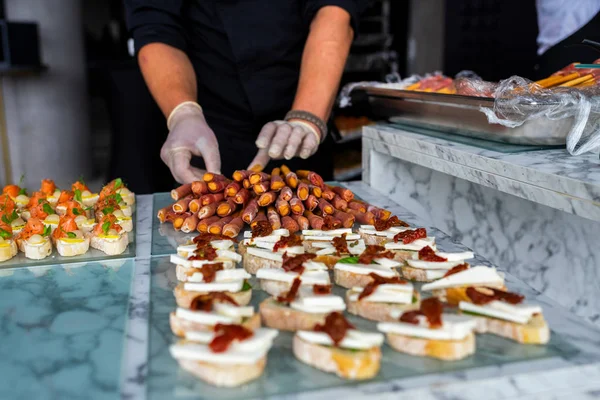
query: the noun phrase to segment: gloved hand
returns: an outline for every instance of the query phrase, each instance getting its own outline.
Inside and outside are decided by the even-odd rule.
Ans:
[[[270,159],[280,159],[284,158],[289,160],[295,157],[300,157],[306,159],[313,155],[317,150],[321,140],[321,136],[318,129],[311,124],[300,120],[294,120],[290,121],[275,121],[267,123],[262,129],[258,136],[256,143],[259,151],[249,167],[257,165],[266,166]]]
[[[204,171],[189,165],[193,156],[201,156],[204,160],[206,168],[209,172],[220,173],[221,163],[217,140],[215,135],[206,122],[201,108],[197,103],[187,102],[176,107],[169,117],[167,124],[169,129],[169,133],[160,153],[161,158],[168,167],[176,181],[183,184],[202,179]]]

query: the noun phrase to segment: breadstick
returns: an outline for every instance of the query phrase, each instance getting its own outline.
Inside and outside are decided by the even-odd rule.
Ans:
[[[171,198],[176,201],[177,201],[191,194],[192,192],[191,184],[184,184],[175,189],[174,188],[171,192]]]
[[[275,207],[271,206],[267,208],[267,218],[273,230],[280,229],[281,227],[281,220],[279,215]]]

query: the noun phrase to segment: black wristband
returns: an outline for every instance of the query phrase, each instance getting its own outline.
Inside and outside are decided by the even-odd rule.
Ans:
[[[326,123],[322,119],[311,113],[306,111],[296,110],[292,110],[287,113],[285,117],[285,122],[294,119],[298,119],[306,121],[311,123],[315,125],[320,131],[321,143],[323,142],[327,135],[328,131]]]

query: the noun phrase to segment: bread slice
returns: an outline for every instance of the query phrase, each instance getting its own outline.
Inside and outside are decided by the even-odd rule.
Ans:
[[[353,293],[351,289],[346,292],[346,297],[347,311],[352,314],[357,315],[363,318],[376,321],[385,322],[397,322],[397,319],[391,316],[391,312],[402,312],[412,310],[418,310],[420,307],[420,301],[418,291],[413,292],[417,299],[418,300],[410,304],[389,303],[377,302],[372,302],[365,300],[361,300],[351,301],[349,296]]]
[[[13,257],[17,255],[18,251],[17,245],[15,241],[13,240],[5,240],[0,247],[0,262],[3,262],[13,258]]]
[[[62,256],[70,257],[84,254],[89,250],[90,244],[90,239],[85,237],[82,241],[78,242],[71,242],[60,239],[56,240],[56,246],[58,253]]]
[[[176,302],[179,307],[189,308],[193,300],[198,296],[203,295],[208,293],[204,293],[192,291],[188,291],[184,289],[184,284],[180,282],[174,289],[174,295],[176,299]],[[252,289],[244,291],[236,292],[223,292],[227,295],[233,299],[239,306],[243,306],[248,305],[251,299],[252,295]]]
[[[187,282],[190,276],[191,276],[196,272],[201,272],[201,268],[187,268],[177,264],[176,269],[176,277],[178,281],[183,282]],[[232,262],[223,262],[224,269],[233,269],[236,265]]]
[[[170,315],[170,326],[172,331],[176,336],[185,337],[185,333],[189,331],[213,331],[213,326],[183,319],[177,316],[175,312],[171,312]],[[253,330],[253,331],[261,327],[261,320],[259,314],[254,314],[252,317],[246,318],[242,321],[241,325],[248,329]]]
[[[457,307],[461,301],[471,302],[471,299],[467,296],[466,292],[468,286],[462,287],[455,287],[443,289],[437,289],[432,291],[432,295],[440,299],[440,301],[448,303],[449,305]],[[506,286],[499,289],[506,290]]]
[[[360,380],[369,379],[378,374],[380,368],[381,352],[380,347],[376,347],[366,350],[350,350],[329,346],[318,345],[307,342],[295,335],[293,342],[293,351],[296,358],[301,361],[313,367],[326,372],[333,373],[340,377],[345,379]]]
[[[400,267],[401,274],[405,279],[418,282],[431,282],[437,279],[431,279],[427,277],[427,271],[429,270],[419,268],[415,268],[408,265],[404,265]]]
[[[126,249],[129,243],[128,235],[125,231],[124,233],[120,234],[118,239],[108,239],[100,236],[94,235],[90,235],[90,246],[103,252],[108,255],[118,255],[123,253]]]
[[[360,233],[361,238],[365,241],[365,245],[379,245],[381,246],[390,240],[386,236],[382,236],[374,235],[370,234]]]
[[[238,254],[242,255],[243,257],[246,254],[247,246],[241,242],[237,244],[237,250]]]
[[[43,259],[49,256],[52,252],[52,245],[50,240],[47,237],[46,240],[40,244],[29,244],[26,240],[21,240],[19,244],[19,249],[25,253],[25,257],[31,259],[38,260]]]
[[[406,262],[407,259],[412,259],[414,255],[416,252],[415,251],[405,250],[391,250],[394,254],[394,260],[402,263]]]
[[[550,337],[550,330],[542,314],[535,315],[527,324],[519,324],[514,322],[468,314],[477,320],[476,333],[488,333],[510,339],[523,344],[548,344]]]
[[[316,324],[324,324],[327,314],[316,314],[308,313],[294,309],[278,303],[274,298],[269,298],[260,303],[259,309],[263,324],[268,327],[280,330],[290,331],[305,330],[312,330]]]
[[[266,292],[270,295],[276,297],[286,293],[290,290],[292,283],[288,282],[277,281],[265,279],[259,279],[259,284],[261,289]]]
[[[417,338],[398,334],[388,333],[386,335],[388,343],[394,350],[416,356],[425,356],[449,361],[460,360],[474,354],[475,350],[475,337],[472,332],[462,340],[436,340]]]
[[[255,275],[259,269],[266,268],[276,268],[281,269],[282,265],[281,261],[270,260],[252,255],[246,252],[243,256],[243,267],[249,274]]]
[[[337,285],[345,288],[350,289],[354,287],[359,287],[363,288],[369,284],[373,280],[369,275],[361,274],[357,274],[352,272],[336,269],[334,269],[334,280]]]
[[[212,385],[220,387],[234,387],[242,385],[258,378],[263,374],[267,362],[266,356],[251,364],[216,364],[191,360],[178,360],[180,367],[195,376]]]

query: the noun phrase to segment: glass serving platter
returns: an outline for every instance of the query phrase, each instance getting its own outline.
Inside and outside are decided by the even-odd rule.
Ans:
[[[172,290],[177,283],[174,266],[167,257],[152,258],[151,272],[148,395],[149,400],[165,400],[182,398],[193,399],[250,399],[284,395],[329,388],[360,385],[361,382],[347,381],[308,366],[296,360],[292,352],[292,333],[280,331],[269,354],[266,369],[261,378],[238,388],[217,388],[204,383],[180,368],[169,352],[169,346],[178,340],[171,332],[169,324],[169,313],[177,309]],[[491,366],[495,366],[551,357],[568,357],[578,352],[562,338],[554,334],[547,346],[522,345],[494,335],[477,335],[477,351],[475,355],[460,361],[450,362],[401,354],[384,345],[382,349],[381,370],[375,378],[365,382],[369,383]],[[348,318],[359,330],[376,331],[376,323],[352,315]],[[258,309],[258,304],[269,296],[256,288],[253,292],[251,305]],[[344,289],[335,286],[334,293],[344,296]],[[253,287],[257,287],[256,282],[251,280]]]

